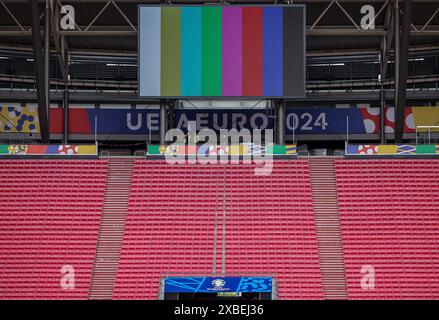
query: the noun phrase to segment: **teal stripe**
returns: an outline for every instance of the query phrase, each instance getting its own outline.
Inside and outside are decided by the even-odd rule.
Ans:
[[[202,93],[201,78],[201,23],[202,20],[201,7],[182,7],[181,10],[181,92],[182,96],[200,96]]]

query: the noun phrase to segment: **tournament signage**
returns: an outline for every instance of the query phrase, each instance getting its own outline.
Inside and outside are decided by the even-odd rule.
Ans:
[[[286,111],[286,126],[285,130],[286,134],[346,134],[348,129],[350,134],[359,134],[374,133],[379,129],[373,121],[368,118],[367,108],[287,108]]]
[[[338,135],[338,139],[344,139],[347,131],[351,134],[378,134],[380,130],[380,108],[309,108],[287,107],[285,118],[285,131],[287,135],[304,135],[327,134]],[[91,134],[138,135],[159,134],[160,117],[158,108],[139,109],[135,108],[79,108],[71,107],[69,111],[69,134]],[[220,129],[238,129],[261,130],[274,129],[275,110],[271,108],[265,109],[175,109],[175,127],[186,132],[189,121],[196,121],[198,130],[208,128],[219,132]],[[21,106],[14,103],[0,104],[0,133],[27,133],[31,134],[40,132],[40,126],[36,107],[31,105]],[[404,133],[415,133],[417,126],[436,126],[439,121],[439,107],[405,107]],[[52,134],[63,134],[63,108],[50,108],[50,129]],[[394,107],[385,108],[385,132],[389,134],[394,133]]]
[[[213,293],[236,292],[272,292],[272,277],[167,277],[165,280],[165,287],[164,289],[165,293],[181,293],[185,292],[190,293]]]
[[[262,130],[274,128],[274,115],[272,109],[239,110],[219,109],[221,110],[205,109],[190,110],[184,109],[176,109],[176,128],[187,131],[187,126],[189,121],[195,121],[197,124],[197,130],[206,129],[208,128],[217,131],[221,129],[236,129],[238,130],[247,129],[251,130],[258,129]]]

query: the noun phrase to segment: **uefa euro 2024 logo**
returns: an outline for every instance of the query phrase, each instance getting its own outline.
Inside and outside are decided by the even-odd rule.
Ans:
[[[222,279],[215,279],[212,281],[212,285],[213,285],[215,290],[221,290],[222,286],[223,288],[225,284],[225,281]]]

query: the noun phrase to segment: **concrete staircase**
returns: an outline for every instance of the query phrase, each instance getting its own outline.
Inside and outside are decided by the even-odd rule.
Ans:
[[[134,158],[110,158],[109,163],[109,172],[107,178],[104,205],[102,216],[93,273],[89,295],[89,299],[112,299],[116,274],[118,270],[120,250],[124,231],[126,215],[130,193],[134,162]]]
[[[347,299],[347,292],[343,253],[340,227],[336,180],[334,158],[309,158],[313,201],[315,214],[321,271],[325,299],[331,300],[340,299]]]

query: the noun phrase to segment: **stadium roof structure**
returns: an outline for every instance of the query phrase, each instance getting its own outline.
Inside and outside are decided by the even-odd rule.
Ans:
[[[139,4],[272,4],[306,4],[307,46],[307,56],[311,57],[373,54],[380,55],[382,61],[387,61],[393,49],[394,19],[396,10],[402,11],[402,0],[398,0],[400,8],[396,9],[397,0],[324,0],[274,1],[256,0],[252,1],[236,0],[225,1],[221,0],[188,1],[178,0],[171,1],[149,0],[48,0],[50,16],[50,39],[51,53],[57,54],[59,62],[59,72],[65,82],[68,77],[68,55],[90,55],[128,57],[136,58],[137,54],[137,12]],[[32,17],[30,13],[30,4],[29,0],[0,0],[0,50],[33,50],[32,29]],[[414,8],[411,13],[410,26],[410,51],[439,50],[439,8],[437,0],[412,0]],[[59,30],[60,9],[62,5],[72,5],[75,10],[75,30]],[[364,31],[359,24],[363,15],[361,8],[365,5],[373,5],[375,12],[375,27]],[[45,0],[40,0],[40,26],[44,26]],[[383,70],[382,78],[386,78],[386,70]]]
[[[380,55],[386,62],[393,49],[394,21],[397,0],[313,0],[291,1],[272,1],[258,0],[254,1],[232,0],[228,1],[210,0],[200,1],[116,0],[112,1],[106,0],[49,0],[51,35],[50,40],[51,52],[58,55],[60,76],[66,82],[68,77],[68,55],[93,55],[137,58],[137,9],[139,4],[240,4],[306,4],[307,50],[307,57],[347,56],[370,54]],[[0,0],[0,50],[33,50],[32,33],[32,17],[29,10],[24,9],[30,6],[29,0]],[[438,2],[434,0],[412,0],[414,8],[411,13],[410,28],[411,39],[410,44],[410,51],[439,50],[439,9]],[[75,9],[75,30],[59,30],[60,9],[61,5],[72,5]],[[375,10],[375,29],[363,30],[359,25],[362,17],[361,8],[365,5],[372,5]],[[44,26],[45,0],[40,0],[40,25]],[[386,78],[386,70],[384,70],[382,78]]]
[[[137,8],[139,4],[258,4],[306,4],[307,40],[308,56],[347,53],[345,54],[379,52],[383,45],[384,39],[392,36],[393,30],[391,22],[394,15],[395,0],[312,0],[290,1],[246,1],[242,0],[218,1],[209,0],[197,1],[118,0],[111,1],[107,0],[50,0],[53,44],[61,47],[62,41],[65,48],[74,53],[95,51],[106,54],[136,55],[137,43]],[[32,48],[31,16],[25,7],[30,6],[28,0],[0,0],[0,44],[4,47]],[[411,47],[413,49],[439,49],[439,11],[437,0],[412,0],[414,7],[411,17]],[[56,20],[59,16],[59,10],[54,10],[62,5],[72,5],[75,9],[76,30],[59,30]],[[365,5],[374,5],[376,18],[374,29],[363,30],[358,24],[362,17],[361,7]],[[44,21],[44,1],[40,0],[40,21]]]

